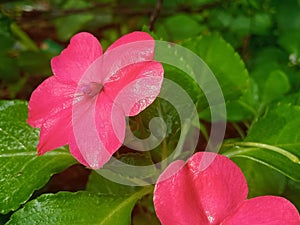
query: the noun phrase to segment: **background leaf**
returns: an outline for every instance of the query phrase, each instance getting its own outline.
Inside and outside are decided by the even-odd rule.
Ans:
[[[288,60],[285,55],[283,51],[277,48],[266,48],[257,52],[255,59],[252,60],[252,65],[253,67],[250,73],[251,76],[257,84],[259,93],[258,92],[259,102],[257,105],[257,109],[273,101],[278,100],[283,96],[290,91],[292,85],[291,82],[292,79],[289,77],[290,69],[285,67],[288,63]],[[293,76],[295,75],[293,72]]]
[[[227,144],[235,147],[224,153],[225,154],[232,158],[247,158],[263,164],[283,174],[296,181],[300,181],[300,136],[298,132],[300,124],[300,107],[295,105],[278,103],[269,108],[268,112],[254,123],[250,129],[248,135],[243,142]],[[267,144],[269,146],[264,146],[263,144]],[[280,151],[276,150],[280,149]]]
[[[277,0],[273,2],[275,6],[276,4],[276,8],[277,12],[276,17],[280,34],[278,42],[283,48],[287,50],[289,54],[294,54],[296,55],[299,64],[299,60],[300,48],[299,41],[300,33],[299,35],[300,23],[300,16],[299,14],[300,6],[299,2],[291,0],[288,0],[283,3],[283,2]]]
[[[199,25],[193,16],[192,16],[185,14],[177,14],[177,15],[169,17],[166,19],[160,24],[158,24],[156,34],[161,37],[165,40],[181,40],[199,35],[200,33],[203,29],[203,27]],[[181,29],[178,29],[178,24],[185,24],[185,26],[182,26]]]
[[[239,98],[245,91],[249,84],[249,80],[248,73],[245,67],[245,65],[240,56],[235,51],[230,44],[225,41],[222,37],[216,34],[212,34],[190,39],[182,43],[183,46],[188,48],[200,56],[213,72],[217,79],[220,85],[224,95],[226,101],[235,100]]]
[[[231,122],[238,122],[247,120],[251,120],[256,117],[258,116],[258,109],[257,107],[259,103],[259,91],[257,83],[250,77],[249,83],[249,87],[247,88],[245,93],[237,100],[233,101],[229,101],[226,105],[227,113],[227,120]]]
[[[286,187],[287,183],[287,178],[283,175],[276,171],[264,165],[248,159],[244,158],[233,158],[233,160],[242,170],[247,180],[248,185],[249,189],[248,198],[252,198],[257,196],[268,195],[282,195]]]
[[[128,186],[116,183],[105,178],[95,171],[92,171],[89,177],[89,178],[86,189],[87,191],[99,194],[107,194],[123,196],[126,195],[133,193],[140,189],[140,187],[130,186]]]
[[[248,73],[242,60],[232,47],[223,39],[219,35],[215,34],[212,34],[190,39],[182,43],[183,46],[188,48],[200,56],[213,72],[217,79],[223,92],[224,97],[226,102],[234,101],[238,99],[242,96],[249,85],[249,80]],[[200,117],[207,119],[210,113],[207,109],[206,111],[200,113]],[[228,115],[229,117],[232,115]]]
[[[63,170],[76,162],[66,149],[62,149],[50,152],[42,156],[37,156],[37,151],[36,147],[39,133],[37,129],[33,129],[26,123],[27,115],[27,103],[22,101],[0,101],[0,185],[0,213],[6,213],[12,210],[16,210],[19,206],[27,201],[34,191],[44,186],[53,174]]]
[[[11,20],[0,12],[0,25],[2,29],[0,29],[0,62],[1,60],[0,69],[0,79],[2,79],[7,82],[12,82],[16,81],[19,77],[19,69],[17,63],[17,62],[14,58],[12,53],[13,45],[14,45],[16,41],[11,32],[10,31]]]
[[[300,200],[299,196],[300,188],[300,182],[295,182],[291,180],[288,180],[287,186],[283,194],[283,196],[284,196],[290,200],[299,210],[300,207]]]
[[[59,18],[54,21],[54,23],[56,26],[57,30],[57,34],[60,39],[65,41],[69,39],[70,37],[83,28],[85,24],[92,20],[94,18],[93,14],[92,14],[87,11],[79,14],[71,14],[63,18]],[[81,0],[76,1],[74,0],[66,0],[68,1],[63,1],[63,3],[61,6],[62,9],[70,9],[68,10],[81,9],[87,8],[90,6],[89,2]]]

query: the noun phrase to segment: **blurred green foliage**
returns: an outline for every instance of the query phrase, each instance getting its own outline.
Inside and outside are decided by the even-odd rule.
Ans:
[[[299,147],[294,134],[298,126],[300,111],[299,105],[300,69],[300,2],[295,0],[163,0],[29,0],[9,1],[0,1],[0,99],[23,99],[28,100],[33,89],[51,74],[50,60],[66,46],[71,36],[80,31],[92,32],[101,42],[104,49],[115,40],[124,34],[136,30],[150,31],[155,38],[178,43],[190,49],[203,58],[213,71],[222,87],[226,101],[228,120],[239,134],[242,139],[264,143],[268,141],[267,135],[275,137],[267,143],[276,146],[282,142],[293,146],[289,150],[299,156]],[[300,187],[298,176],[299,165],[289,166],[291,162],[285,159],[274,170],[268,163],[273,161],[280,162],[271,151],[261,154],[261,149],[257,147],[255,157],[250,154],[243,153],[235,155],[235,161],[242,169],[249,183],[250,197],[266,194],[282,195],[288,198],[300,209],[299,191]],[[165,66],[166,77],[176,74],[172,79],[185,88],[199,108],[201,118],[207,119],[205,108],[199,99],[203,94],[179,71]],[[143,218],[150,214],[149,221],[153,224],[158,224],[153,208],[147,205],[150,198],[143,199],[135,209],[136,215],[133,219],[135,225],[143,224]],[[157,105],[161,105],[168,117],[177,118],[177,114],[171,115],[172,109],[157,100],[154,104],[141,114],[147,120],[152,117],[147,114],[156,115]],[[167,145],[173,146],[178,138],[178,128],[170,122],[172,137]],[[100,182],[93,176],[89,182],[88,189],[93,189],[93,182]],[[227,132],[227,139],[238,136],[233,132]],[[0,215],[0,224],[8,219],[7,216]],[[287,176],[278,172],[285,168]],[[222,151],[230,154],[230,150],[223,147]],[[284,135],[276,135],[284,129]],[[258,164],[258,157],[264,164]],[[282,124],[273,121],[281,121],[284,116]],[[250,137],[245,134],[250,131]],[[142,208],[145,203],[148,208]],[[278,107],[278,111],[271,111]]]
[[[214,32],[220,33],[222,37],[238,50],[257,83],[259,89],[274,85],[270,83],[265,85],[276,76],[281,81],[291,81],[291,87],[285,85],[284,90],[279,90],[276,96],[282,92],[298,89],[299,80],[300,18],[300,5],[296,0],[281,1],[277,0],[191,0],[165,0],[160,6],[156,0],[54,0],[22,0],[18,1],[0,1],[0,98],[10,99],[15,98],[28,99],[33,89],[44,79],[52,73],[49,62],[52,57],[58,54],[67,43],[71,36],[80,31],[88,31],[98,36],[104,48],[123,34],[135,30],[141,30],[145,25],[151,28],[160,39],[179,42],[185,39]],[[272,97],[266,93],[262,95],[263,101],[270,101]],[[265,75],[269,77],[265,79]]]

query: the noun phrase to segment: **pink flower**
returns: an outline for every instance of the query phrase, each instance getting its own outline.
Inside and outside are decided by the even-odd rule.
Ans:
[[[56,148],[69,144],[72,155],[81,163],[95,169],[102,167],[118,149],[124,141],[126,121],[124,116],[135,116],[152,103],[159,94],[163,78],[163,68],[161,64],[153,60],[155,43],[153,39],[149,34],[142,32],[133,32],[122,37],[115,42],[102,55],[102,47],[96,38],[88,33],[79,33],[72,38],[68,47],[58,56],[52,59],[51,64],[54,75],[45,80],[32,94],[29,104],[29,114],[28,123],[32,126],[40,129],[40,140],[38,144],[38,153],[41,155]]]
[[[297,209],[287,200],[281,197],[267,196],[257,197],[247,200],[248,189],[246,181],[242,172],[234,163],[224,156],[206,152],[197,153],[181,168],[177,172],[166,179],[162,179],[184,163],[177,161],[170,165],[166,171],[160,176],[161,181],[156,184],[154,195],[154,201],[155,207],[158,217],[163,225],[267,225],[300,225],[300,218]]]

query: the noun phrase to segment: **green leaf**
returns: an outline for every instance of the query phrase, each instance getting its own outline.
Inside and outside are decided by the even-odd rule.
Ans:
[[[278,101],[278,104],[283,104],[296,106],[300,106],[300,92],[296,93],[295,93],[287,95],[283,98]]]
[[[193,101],[195,103],[199,103],[198,107],[199,109],[200,110],[205,108],[209,106],[204,95],[202,91],[199,87],[195,80],[190,76],[181,70],[172,66],[168,65],[164,65],[164,77],[173,81],[182,87],[187,93]]]
[[[252,19],[251,24],[251,29],[252,33],[260,35],[267,35],[270,30],[270,29],[272,25],[272,19],[270,15],[271,14],[263,13],[256,13]]]
[[[19,70],[18,66],[17,61],[10,57],[5,53],[0,52],[0,62],[1,60],[0,67],[0,79],[5,81],[6,82],[15,82],[18,80],[19,76]]]
[[[162,37],[166,40],[181,40],[199,35],[202,30],[201,26],[192,16],[185,14],[177,14],[177,15],[169,17],[167,17],[163,23],[158,25],[156,33],[157,35]],[[178,28],[178,24],[184,24],[184,26],[181,26],[179,30]]]
[[[10,37],[12,36],[7,36],[0,33],[0,46],[1,52],[5,52],[10,49],[12,49],[13,46],[15,42],[14,38]]]
[[[291,180],[288,180],[287,187],[284,192],[283,195],[285,197],[289,199],[298,209],[299,211],[300,207],[300,200],[299,196],[300,190],[300,182],[295,182]]]
[[[266,78],[263,91],[262,100],[262,101],[268,103],[281,97],[285,94],[290,90],[290,85],[289,80],[287,76],[283,71],[279,70],[274,70],[276,71],[272,71]]]
[[[22,101],[0,101],[0,181],[0,213],[6,213],[12,210],[16,210],[19,206],[27,201],[34,191],[44,186],[50,178],[52,174],[57,173],[63,170],[76,162],[70,154],[64,149],[53,151],[48,153],[43,156],[37,156],[36,146],[39,138],[39,133],[37,129],[33,129],[26,123],[27,115],[27,103]]]
[[[0,32],[0,36],[5,36],[11,38],[12,38],[12,35],[10,27],[13,21],[13,20],[3,13],[4,11],[5,10],[1,10],[0,13],[0,28],[1,26]],[[2,48],[2,43],[0,42],[1,50]]]
[[[251,73],[258,85],[259,89],[259,97],[262,104],[267,104],[275,100],[279,99],[287,93],[291,88],[290,82],[288,77],[285,72],[280,69],[277,65],[272,66],[272,62],[267,65],[263,65],[259,66],[256,70]]]
[[[226,104],[227,114],[227,121],[237,122],[244,121],[248,119],[251,119],[257,116],[258,112],[257,111],[257,107],[259,104],[259,94],[258,87],[255,81],[251,78],[249,83],[250,83],[249,87],[244,94],[240,98],[240,99],[234,101],[230,101]]]
[[[239,99],[245,92],[249,85],[249,80],[248,73],[242,60],[240,57],[228,43],[217,34],[211,34],[213,35],[208,35],[190,39],[182,43],[183,46],[188,48],[200,56],[213,72],[217,79],[223,92],[226,102],[231,101]],[[205,111],[199,116],[206,118],[209,112]]]
[[[15,82],[19,77],[19,69],[17,64],[17,60],[15,60],[11,55],[10,57],[10,52],[12,52],[13,46],[16,42],[14,38],[8,33],[3,33],[1,32],[2,28],[1,23],[1,12],[0,15],[0,28],[1,26],[0,33],[0,63],[1,61],[0,68],[0,79],[2,79],[6,82]]]
[[[137,176],[141,178],[148,178],[152,176],[156,172],[156,168],[153,164],[150,153],[148,152],[141,153],[137,152],[130,152],[128,153],[120,154],[117,158],[119,161],[127,165],[130,165],[139,167],[138,171],[136,169],[129,171],[122,171],[122,166],[120,165],[116,167],[119,172],[120,175],[136,178]],[[144,166],[147,166],[147,169],[144,169]],[[105,165],[103,168],[106,169]],[[137,142],[135,146],[137,146]]]
[[[286,66],[288,62],[286,54],[282,50],[275,48],[266,48],[261,51],[257,52],[252,63],[253,63],[253,69],[250,73],[251,76],[255,81],[258,87],[258,93],[259,101],[260,105],[257,105],[257,109],[258,108],[273,101],[281,98],[287,93],[291,90],[291,83],[290,79],[295,75],[294,71],[289,77],[288,75]],[[296,85],[295,83],[292,85]]]
[[[276,17],[279,29],[283,32],[288,32],[292,30],[296,30],[299,29],[300,25],[300,16],[299,12],[300,8],[300,5],[298,1],[290,0],[283,1],[279,0],[275,0],[273,4],[276,8]]]
[[[290,54],[295,56],[299,58],[300,50],[300,45],[298,39],[299,41],[300,36],[299,29],[297,30],[293,30],[288,32],[281,35],[278,41],[279,44]]]
[[[167,101],[163,99],[159,98],[157,98],[153,103],[138,115],[134,117],[131,117],[132,124],[137,127],[136,131],[134,130],[133,130],[135,135],[140,138],[144,138],[148,137],[151,132],[150,131],[149,125],[151,120],[156,117],[162,117],[166,125],[166,138],[167,138],[174,135],[179,128],[180,130],[180,119],[178,113],[174,107],[173,105],[172,105]],[[164,86],[164,84],[162,88],[163,90]]]
[[[217,34],[211,34],[213,35],[208,35],[190,39],[182,43],[183,46],[188,48],[200,56],[210,68],[213,72],[217,79],[220,85],[224,95],[226,101],[238,99],[245,91],[248,86],[249,80],[248,73],[245,67],[245,65],[241,58],[228,43]]]
[[[43,225],[55,225],[59,224],[64,225],[86,224],[91,225],[130,225],[131,216],[131,212],[137,200],[152,191],[151,187],[146,187],[141,190],[131,195],[120,197],[121,196],[105,195],[98,195],[94,193],[84,192],[71,193],[69,192],[61,192],[57,194],[45,194],[27,204],[21,209],[12,215],[11,219],[6,225],[36,224]]]
[[[99,194],[108,194],[122,196],[134,193],[135,192],[139,189],[141,189],[139,187],[129,186],[116,183],[105,178],[95,171],[92,171],[89,177],[89,178],[86,189],[87,191]]]
[[[252,126],[248,133],[248,135],[243,142],[232,143],[223,145],[228,147],[232,145],[232,148],[223,153],[231,158],[245,158],[253,160],[269,167],[296,181],[300,181],[300,136],[298,132],[300,124],[300,107],[289,104],[283,104],[279,103],[269,108],[265,116],[257,120]]]
[[[137,137],[142,139],[147,137],[151,134],[150,125],[152,119],[157,117],[162,118],[165,124],[165,128],[161,124],[157,124],[156,128],[153,133],[153,137],[157,137],[156,136],[155,132],[159,133],[155,142],[160,139],[162,130],[165,136],[161,143],[151,151],[151,155],[154,162],[159,162],[164,159],[172,153],[175,149],[179,142],[180,138],[184,139],[181,134],[183,128],[181,122],[178,110],[184,110],[185,105],[181,102],[177,102],[176,108],[169,102],[161,98],[157,98],[152,104],[138,115],[131,118],[132,123],[139,124],[137,129],[134,133]],[[144,174],[149,174],[152,170],[148,171],[146,170],[140,172],[147,172]],[[164,88],[163,84],[162,91]]]
[[[30,74],[46,75],[50,75],[52,74],[49,62],[54,55],[48,53],[43,51],[31,52],[33,51],[24,51],[20,53],[18,60],[20,69]]]
[[[85,25],[86,24],[94,18],[94,15],[88,11],[86,11],[79,14],[72,14],[65,16],[61,18],[57,18],[54,22],[55,25],[57,30],[57,34],[60,40],[65,41],[67,41],[73,35],[77,32],[81,30]],[[92,5],[89,2],[81,0],[67,0],[69,1],[64,1],[64,3],[62,7],[62,9],[68,10],[77,9],[83,9],[88,7]]]
[[[266,166],[249,159],[243,158],[233,158],[233,161],[240,167],[244,174],[246,178],[248,185],[249,189],[248,198],[252,198],[257,196],[268,195],[282,195],[283,191],[284,191],[287,184],[287,180],[286,177],[274,170]]]
[[[235,33],[240,36],[245,36],[250,33],[250,31],[251,19],[248,17],[244,15],[240,15],[231,22],[230,27],[231,31]]]
[[[300,46],[299,41],[300,35],[299,31],[300,25],[300,13],[299,15],[300,6],[299,2],[292,0],[288,0],[283,3],[282,1],[275,1],[274,5],[277,11],[276,16],[278,27],[279,34],[278,43],[281,46],[289,53],[291,60],[293,64],[300,64],[299,53],[300,55]]]
[[[122,153],[119,151],[117,156],[115,156],[117,160],[109,162],[102,168],[100,170],[94,171],[90,174],[89,179],[87,186],[87,190],[95,192],[95,193],[104,194],[127,195],[131,193],[135,192],[140,189],[138,184],[145,184],[149,183],[149,177],[155,175],[156,168],[151,159],[151,156],[149,152],[145,152],[141,153],[133,152]],[[123,185],[122,182],[124,179],[130,183],[136,184],[138,186],[131,186]],[[130,166],[136,166],[135,168],[131,168]],[[109,179],[106,178],[109,176]],[[122,162],[122,164],[119,163]]]

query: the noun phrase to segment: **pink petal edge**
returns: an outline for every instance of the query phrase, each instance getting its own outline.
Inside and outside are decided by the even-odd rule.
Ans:
[[[73,107],[72,111],[73,137],[70,144],[70,151],[79,161],[93,169],[99,169],[109,160],[114,152],[116,152],[123,142],[125,134],[125,114],[116,106],[114,107],[113,103],[109,97],[102,91],[99,96],[93,99],[84,99]]]
[[[52,118],[50,118],[44,123],[43,124],[40,131],[40,137],[39,142],[37,147],[38,149],[38,155],[42,155],[47,152],[68,144],[69,143],[69,139],[71,127],[70,117],[70,113],[66,111],[62,111],[59,117],[56,116]]]
[[[230,160],[224,156],[213,153],[205,152],[200,152],[193,155],[185,166],[178,172],[168,179],[156,184],[154,195],[154,202],[156,211],[159,218],[163,225],[172,225],[177,224],[184,225],[195,224],[200,225],[219,224],[227,217],[230,212],[234,211],[243,203],[247,196],[248,190],[245,178],[240,169]],[[208,159],[210,162],[212,157],[214,159],[211,164],[205,169],[201,169]]]
[[[54,75],[61,81],[67,83],[72,83],[77,84],[80,80],[84,73],[88,68],[98,57],[102,55],[102,48],[99,42],[96,37],[89,33],[85,32],[82,32],[77,34],[72,37],[69,44],[67,48],[62,51],[61,54],[55,57],[51,60],[51,64]]]
[[[50,118],[55,117],[59,117],[60,112],[70,109],[73,103],[74,94],[77,86],[71,85],[67,85],[62,83],[57,80],[55,76],[51,76],[44,81],[35,89],[31,95],[29,102],[28,109],[29,110],[27,122],[32,126],[37,128],[41,128],[43,124]],[[70,113],[70,119],[71,117],[71,111]]]
[[[137,42],[142,41],[148,41],[153,40],[152,36],[145,32],[137,31],[136,31],[125,35],[118,39],[112,44],[110,45],[106,51],[109,51],[120,46],[125,45],[129,43]]]
[[[38,146],[38,154],[42,155],[46,152],[68,144],[68,140],[71,129],[71,109],[73,102],[74,94],[76,87],[71,85],[67,85],[60,82],[55,78],[57,77],[52,76],[45,80],[32,94],[30,99],[28,108],[29,110],[29,114],[27,122],[34,127],[41,128],[40,134],[40,138]]]
[[[300,217],[298,212],[295,206],[290,202],[286,199],[281,197],[275,196],[263,196],[259,197],[256,197],[245,201],[243,205],[231,216],[226,219],[221,225],[252,225],[256,224],[263,225],[300,225]]]
[[[109,82],[118,80],[120,77],[117,75],[118,71],[123,69],[128,66],[135,64],[149,61],[153,61],[154,56],[155,42],[153,38],[148,34],[144,32],[132,32],[132,33],[125,35],[112,44],[107,50],[104,54],[102,62],[98,63],[102,65],[102,71],[101,73],[105,74],[104,85]]]

